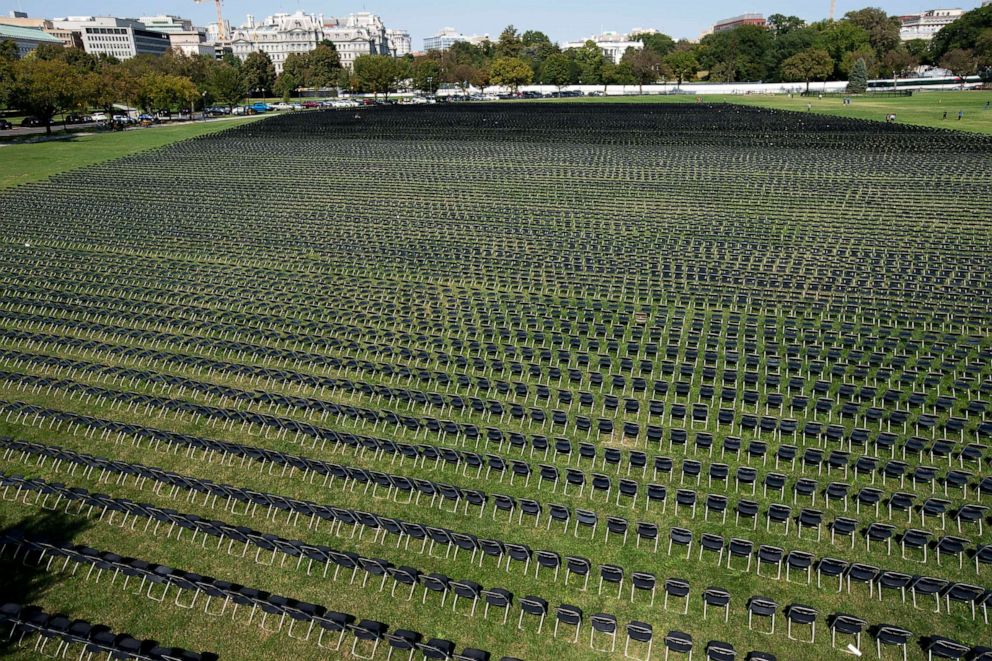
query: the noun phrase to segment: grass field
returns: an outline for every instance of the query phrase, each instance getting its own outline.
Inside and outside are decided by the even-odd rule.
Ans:
[[[651,659],[663,659],[669,631],[689,632],[698,660],[711,640],[793,661],[846,658],[847,635],[832,647],[829,625],[838,613],[865,619],[861,650],[873,659],[877,626],[888,624],[908,629],[907,657],[920,661],[935,634],[975,647],[990,640],[982,609],[899,587],[901,576],[990,588],[992,569],[976,560],[990,529],[955,517],[992,494],[987,417],[992,396],[992,241],[989,138],[722,105],[546,105],[500,103],[289,114],[63,172],[0,193],[0,533],[24,535],[0,553],[0,597],[110,626],[116,632],[245,660],[349,658],[372,648],[348,632],[341,651],[320,649],[301,605],[310,604],[470,647],[530,660],[623,658],[630,622],[652,626]],[[873,565],[890,580],[846,585],[827,573],[830,562]],[[590,649],[591,615],[614,614],[619,625],[614,652]],[[502,611],[451,593],[477,584],[514,594],[504,623]],[[404,567],[459,582],[443,594],[402,583]],[[0,655],[33,660],[39,639],[8,643],[0,624]],[[589,580],[538,564],[538,554],[591,567]],[[787,614],[797,604],[816,610],[816,630],[798,622],[787,635]],[[754,597],[774,600],[775,629],[764,616],[747,625]],[[581,609],[581,629],[554,623],[560,605]],[[528,595],[547,601],[544,625],[519,606]],[[152,139],[157,130],[107,136],[104,157],[125,138]],[[729,593],[729,610],[702,602],[709,587]],[[923,550],[901,546],[912,528],[931,538]],[[680,529],[691,533],[692,548],[668,544]],[[621,586],[599,578],[616,566],[624,570]],[[648,645],[633,640],[629,652],[647,658]],[[631,588],[635,573],[657,590]],[[670,579],[689,583],[685,600]],[[149,576],[135,559],[161,568]],[[918,191],[942,191],[937,204]]]
[[[258,118],[253,117],[240,119],[157,127],[120,132],[96,132],[89,134],[75,134],[69,138],[17,144],[0,144],[0,189],[9,188],[26,182],[35,181],[63,172],[159,147],[181,140],[230,128]]]
[[[811,104],[813,113],[885,122],[887,114],[895,113],[899,123],[988,134],[992,134],[992,110],[986,110],[986,104],[992,101],[992,92],[984,91],[918,92],[911,97],[855,96],[851,106],[843,105],[841,97],[816,98],[790,97],[782,95],[707,95],[701,98],[708,103],[723,102],[801,112],[807,112],[807,104]],[[591,97],[541,100],[540,103],[684,103],[693,101],[691,96],[634,96],[630,97]],[[958,122],[956,114],[964,110],[964,118]],[[946,110],[947,120],[942,118]]]

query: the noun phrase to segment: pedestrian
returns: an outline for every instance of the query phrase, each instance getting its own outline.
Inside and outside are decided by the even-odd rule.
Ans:
[[[992,102],[988,101],[986,101],[984,108],[987,112],[990,108],[990,103],[992,103]]]
[[[943,115],[942,119],[945,120],[947,119],[947,112],[946,109],[943,113]]]
[[[957,120],[958,118],[958,121],[962,120],[964,114],[963,110],[959,110]]]
[[[810,103],[808,103],[807,106],[807,111],[810,112],[812,108],[812,104]]]

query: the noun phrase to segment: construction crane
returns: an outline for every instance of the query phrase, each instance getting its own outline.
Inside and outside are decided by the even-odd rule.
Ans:
[[[835,19],[836,9],[836,0],[831,0],[829,14],[829,20],[832,21]],[[219,0],[218,1],[218,12],[219,10]]]
[[[217,15],[218,35],[218,40],[223,43],[227,41],[227,37],[222,11],[222,0],[214,0]],[[193,0],[197,5],[209,0]]]

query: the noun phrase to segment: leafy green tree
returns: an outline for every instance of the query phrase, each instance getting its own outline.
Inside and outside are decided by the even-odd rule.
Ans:
[[[431,95],[436,94],[442,81],[442,72],[440,64],[436,59],[426,56],[414,58],[411,70],[412,83],[413,88]]]
[[[308,53],[290,53],[283,64],[283,69],[277,78],[273,90],[285,100],[289,99],[298,89],[308,84],[309,61]]]
[[[628,48],[622,58],[621,63],[626,63],[639,87],[639,93],[643,93],[643,85],[657,82],[661,76],[662,70],[662,59],[656,52],[645,47],[640,49]]]
[[[870,7],[846,13],[845,19],[865,31],[868,37],[869,43],[880,60],[885,53],[898,47],[901,42],[900,32],[901,22],[898,17],[890,16],[884,11],[878,8]]]
[[[907,52],[917,59],[920,64],[927,64],[931,63],[930,43],[922,39],[914,39],[903,42],[903,46]]]
[[[771,15],[767,20],[767,28],[778,38],[805,27],[805,21],[797,16],[791,15],[787,16],[780,13],[776,13]]]
[[[880,70],[885,73],[895,72],[897,76],[905,76],[912,72],[921,62],[905,48],[898,48],[890,51],[884,55],[880,64]]]
[[[716,33],[704,37],[700,43],[700,65],[710,71],[710,77],[714,79],[714,71],[718,72],[719,79],[729,82],[744,81],[756,81],[768,79],[771,70],[773,46],[773,34],[762,26],[746,25],[737,28]]]
[[[561,91],[561,88],[567,85],[574,84],[578,79],[578,68],[574,60],[563,53],[556,53],[548,58],[544,64],[542,72],[541,82],[554,85]]]
[[[582,47],[574,50],[574,59],[578,68],[579,78],[580,83],[587,84],[603,84],[603,71],[608,61],[594,41],[588,39]]]
[[[9,102],[13,80],[13,64],[18,58],[18,50],[16,44],[11,40],[0,41],[0,105],[7,107]]]
[[[947,52],[940,60],[940,66],[950,71],[956,75],[962,77],[973,75],[977,69],[977,63],[973,51],[969,49],[956,48]]]
[[[867,91],[868,79],[868,70],[867,65],[863,59],[859,59],[854,65],[851,70],[848,82],[847,91],[854,94],[862,94]]]
[[[521,85],[526,85],[532,82],[534,73],[529,64],[521,58],[507,57],[498,57],[492,61],[489,70],[490,81],[494,85],[507,87],[516,92]]]
[[[274,89],[276,78],[276,73],[274,65],[268,54],[262,51],[254,51],[247,56],[241,66],[241,72],[245,87],[251,95],[258,93],[264,96]]]
[[[631,41],[639,41],[644,44],[644,48],[653,52],[661,58],[674,50],[676,45],[674,40],[670,36],[660,33],[640,33],[631,35]]]
[[[848,76],[853,67],[858,60],[863,60],[866,64],[869,77],[878,77],[881,71],[879,61],[874,50],[866,46],[843,54],[841,62],[837,68],[842,76]]]
[[[394,89],[405,74],[405,64],[403,60],[381,55],[363,55],[356,58],[353,67],[354,73],[361,87],[377,96],[382,92],[388,100],[389,91]]]
[[[603,81],[604,87],[609,84],[620,85],[633,85],[639,83],[630,62],[621,61],[617,66],[608,61],[606,65],[603,69]],[[662,69],[664,72],[664,65]]]
[[[455,84],[461,89],[463,93],[467,93],[469,86],[484,87],[488,84],[489,79],[487,70],[476,66],[472,64],[456,64],[455,66],[443,69],[443,74],[446,82]]]
[[[519,58],[522,54],[524,44],[516,28],[512,25],[508,25],[501,33],[496,45],[496,49],[495,53],[497,58]]]
[[[210,95],[219,102],[229,107],[239,104],[246,95],[246,89],[239,71],[228,63],[220,62],[211,69],[208,84]]]
[[[965,50],[974,49],[980,37],[984,31],[992,27],[992,3],[967,12],[950,24],[942,28],[934,37],[930,45],[932,61],[938,62],[951,51],[957,49]]]
[[[151,72],[143,75],[139,80],[136,100],[139,106],[147,112],[151,112],[161,109],[171,109],[191,107],[199,95],[197,88],[188,78],[173,75]]]
[[[6,39],[4,40],[0,40],[0,60],[11,61],[9,62],[19,59],[19,52],[16,43],[10,39]]]
[[[782,73],[785,80],[805,81],[807,95],[809,92],[811,80],[825,80],[834,72],[834,63],[828,52],[823,49],[809,49],[792,56],[782,63]]]
[[[676,79],[679,86],[681,86],[685,79],[694,77],[699,70],[700,65],[696,57],[693,52],[686,50],[676,50],[668,55],[663,59],[663,63],[671,72]]]
[[[825,49],[838,66],[835,70],[834,75],[843,75],[839,68],[846,53],[871,48],[869,37],[868,33],[861,27],[847,20],[839,21],[823,21],[812,26],[816,33],[815,47]]]
[[[313,50],[307,54],[308,66],[307,77],[307,85],[318,88],[328,88],[335,87],[338,79],[338,72],[342,67],[339,55],[336,48],[332,42],[324,40]]]
[[[15,61],[12,65],[12,77],[9,87],[9,94],[13,105],[27,114],[39,118],[46,127],[46,133],[51,133],[51,121],[54,115],[76,107],[82,97],[81,77],[78,72],[61,59],[53,59],[49,60],[31,57]]]

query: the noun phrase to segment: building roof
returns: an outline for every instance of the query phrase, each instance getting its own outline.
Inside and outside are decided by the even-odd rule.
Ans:
[[[6,25],[0,24],[0,39],[26,39],[35,41],[62,44],[61,40],[47,33],[40,29]]]

